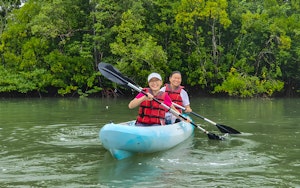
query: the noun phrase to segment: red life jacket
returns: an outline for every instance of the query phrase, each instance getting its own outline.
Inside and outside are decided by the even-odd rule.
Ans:
[[[137,123],[150,124],[161,124],[161,120],[162,120],[164,124],[165,121],[165,115],[166,109],[161,105],[157,102],[153,100],[149,101],[150,100],[144,100],[140,105],[138,113]],[[157,96],[154,97],[159,100],[162,104],[164,101],[164,100],[166,93],[161,91],[160,91]],[[146,89],[142,89],[147,93],[148,92],[152,94],[152,92],[150,88],[144,88]]]
[[[183,106],[183,101],[181,95],[180,96],[181,90],[185,87],[181,86],[180,86],[174,90],[172,90],[170,84],[165,84],[165,88],[166,86],[165,92],[167,92],[170,97],[172,101],[173,102],[181,106]],[[177,110],[181,113],[182,113],[182,109],[176,107]]]

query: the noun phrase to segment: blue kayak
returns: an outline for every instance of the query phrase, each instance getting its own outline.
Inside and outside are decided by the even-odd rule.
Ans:
[[[101,129],[99,133],[99,137],[103,147],[107,149],[111,153],[113,157],[119,160],[126,158],[138,153],[150,153],[162,151],[167,150],[175,146],[184,141],[191,136],[194,130],[194,126],[190,123],[182,121],[177,123],[161,126],[150,126],[146,127],[142,126],[135,126],[135,120],[117,124],[113,123],[106,124]]]

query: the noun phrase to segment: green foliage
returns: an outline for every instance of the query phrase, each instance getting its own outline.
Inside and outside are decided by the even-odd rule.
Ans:
[[[79,94],[82,98],[101,91],[102,87],[119,87],[106,79],[100,79],[97,64],[103,61],[113,64],[124,74],[143,86],[147,84],[146,78],[149,73],[155,71],[161,73],[166,80],[172,70],[180,70],[183,76],[183,85],[204,89],[213,94],[219,92],[225,93],[231,96],[247,97],[258,96],[272,96],[277,93],[284,93],[290,96],[299,91],[300,74],[300,6],[299,2],[294,0],[290,1],[268,0],[264,1],[214,0],[176,0],[170,1],[154,0],[130,0],[126,1],[108,0],[93,0],[89,1],[81,0],[29,0],[20,8],[20,1],[6,1],[1,4],[0,17],[1,24],[0,31],[0,92],[18,92],[22,93],[37,92],[41,94],[52,88],[61,95]]]
[[[59,94],[63,95],[75,92],[79,89],[83,90],[85,87],[85,90],[89,90],[89,88],[95,89],[99,87],[94,87],[95,82],[97,74],[94,73],[93,68],[90,63],[85,63],[86,59],[77,56],[73,57],[67,56],[57,51],[54,51],[45,57],[45,63],[47,63],[50,68],[51,73],[53,76],[51,82],[51,86],[58,88]]]
[[[38,91],[47,92],[44,87],[48,86],[49,82],[51,79],[51,75],[46,73],[46,70],[42,69],[36,69],[30,72],[23,71],[18,73],[14,73],[10,72],[3,68],[3,66],[0,66],[0,78],[1,76],[0,83],[0,92],[15,92],[26,93],[32,91]]]
[[[129,10],[122,15],[122,21],[120,25],[113,28],[117,32],[116,41],[117,42],[111,43],[111,49],[112,53],[121,57],[118,63],[118,67],[123,71],[129,73],[129,76],[136,80],[139,80],[139,83],[145,85],[147,82],[145,78],[151,72],[155,71],[161,73],[166,69],[166,61],[167,63],[166,55],[161,46],[159,46],[155,40],[151,35],[144,31],[143,20],[143,16],[138,13]],[[143,12],[143,8],[141,6],[138,12]]]
[[[250,97],[261,95],[262,96],[271,96],[274,92],[282,90],[284,83],[280,81],[272,80],[267,80],[265,79],[261,80],[256,76],[251,76],[242,74],[238,72],[237,72],[235,68],[231,68],[231,70],[228,74],[227,78],[226,79],[222,84],[215,87],[214,93],[221,92],[229,93],[228,94],[229,96],[233,96]],[[264,78],[267,75],[263,75]]]

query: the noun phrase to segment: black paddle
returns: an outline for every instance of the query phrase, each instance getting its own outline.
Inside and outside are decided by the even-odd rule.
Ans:
[[[140,87],[136,86],[134,82],[128,78],[123,76],[120,72],[120,71],[115,68],[111,65],[106,63],[99,63],[98,66],[99,71],[101,72],[103,76],[104,76],[108,79],[114,82],[129,88],[131,88],[139,92],[141,92],[145,95],[147,96],[147,93],[143,91]],[[196,124],[192,122],[190,122],[192,125],[196,127],[202,131],[206,134],[207,134],[209,139],[220,140],[224,140],[224,138],[209,132],[204,129]],[[181,114],[169,107],[155,98],[153,98],[154,101],[158,103],[164,107],[172,113],[177,116],[178,116],[186,121],[188,121],[188,119]]]
[[[222,133],[237,134],[241,134],[240,132],[228,126],[219,124],[212,121],[192,111],[193,112],[189,112],[192,114],[216,126],[217,126],[217,127]],[[185,107],[179,105],[175,103],[172,104],[177,107],[183,109],[181,110],[185,110]]]

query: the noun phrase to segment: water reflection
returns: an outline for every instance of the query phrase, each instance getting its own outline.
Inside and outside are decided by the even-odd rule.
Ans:
[[[105,157],[99,170],[99,182],[104,183],[108,185],[117,187],[126,185],[126,187],[139,186],[137,185],[143,186],[158,185],[163,186],[165,178],[163,177],[170,173],[168,171],[168,164],[176,165],[175,161],[182,157],[187,157],[189,154],[193,145],[193,136],[184,142],[176,147],[164,152],[160,152],[151,154],[138,154],[130,158],[125,159],[120,161],[113,159],[109,152],[106,152]],[[168,162],[164,162],[165,159]],[[172,156],[172,158],[169,157]],[[167,166],[164,165],[167,164]]]
[[[163,170],[157,167],[150,164],[147,160],[151,160],[151,157],[147,156],[139,157],[134,157],[130,158],[119,161],[111,160],[104,160],[99,171],[99,182],[106,185],[119,187],[125,184],[125,185],[130,187],[138,182],[143,182],[143,185],[150,183],[156,180],[162,174]]]

